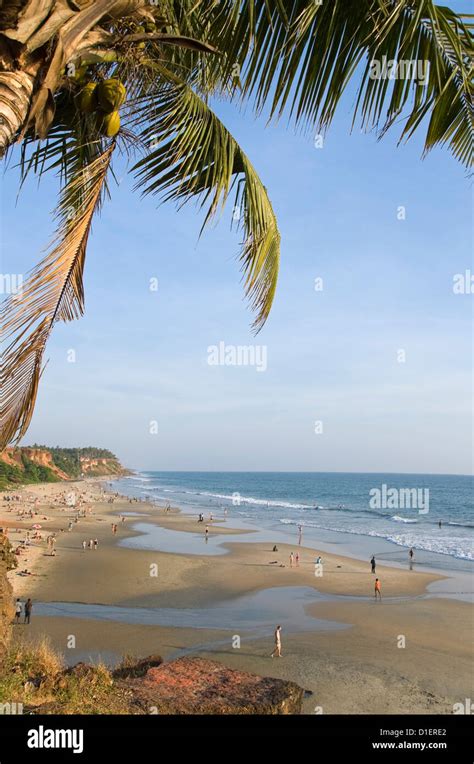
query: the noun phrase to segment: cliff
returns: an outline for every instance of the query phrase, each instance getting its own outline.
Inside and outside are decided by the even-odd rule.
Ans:
[[[8,569],[14,566],[14,561],[11,554],[9,542],[0,529],[0,666],[1,666],[6,649],[10,634],[10,625],[14,616],[13,607],[12,589],[6,575]]]
[[[85,476],[118,476],[126,472],[115,455],[107,450],[94,447],[78,448],[64,448],[33,445],[32,447],[7,448],[0,455],[0,490],[17,485],[23,484],[75,479]]]

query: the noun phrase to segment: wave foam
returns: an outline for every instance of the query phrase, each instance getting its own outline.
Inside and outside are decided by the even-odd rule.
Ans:
[[[418,535],[414,533],[393,533],[347,527],[331,527],[310,521],[304,523],[304,526],[339,533],[343,533],[381,538],[403,547],[441,554],[467,560],[474,560],[474,552],[472,544],[466,539],[462,537],[455,537],[451,538],[444,536],[436,538]],[[298,525],[298,522],[289,518],[282,518],[279,522],[285,525]]]
[[[418,521],[414,519],[403,518],[403,517],[397,515],[393,515],[390,519],[397,522],[407,523],[411,524],[414,523],[418,523]]]
[[[280,507],[294,509],[315,509],[315,506],[295,503],[278,501],[262,499],[258,499],[254,497],[250,497],[239,495],[239,500],[241,505],[242,503],[260,506],[276,507]],[[236,497],[235,494],[222,494],[207,492],[201,492],[203,493],[200,495],[223,499],[230,501],[235,501]]]

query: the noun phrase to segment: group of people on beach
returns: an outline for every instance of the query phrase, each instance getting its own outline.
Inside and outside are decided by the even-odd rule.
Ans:
[[[90,539],[88,543],[85,539],[82,542],[82,546],[83,552],[85,552],[88,546],[89,550],[97,550],[98,548],[99,543],[97,538],[93,539]]]
[[[24,624],[30,624],[31,614],[33,605],[32,601],[29,597],[24,604]],[[23,605],[19,597],[18,599],[17,597],[15,605],[15,618],[14,623],[19,625],[23,610]]]
[[[381,583],[379,578],[375,578],[374,593],[375,600],[382,601],[381,588]],[[413,562],[414,556],[414,551],[411,547],[408,554],[410,565],[410,569],[412,569]],[[376,570],[376,562],[374,554],[370,561],[372,574],[375,574]]]

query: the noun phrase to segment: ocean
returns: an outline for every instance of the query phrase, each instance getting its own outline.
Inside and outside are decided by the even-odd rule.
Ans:
[[[274,533],[276,539],[296,539],[301,525],[305,545],[359,557],[375,554],[378,558],[397,563],[406,560],[409,547],[416,550],[415,560],[428,566],[443,569],[471,570],[474,553],[473,476],[398,474],[245,472],[170,472],[146,471],[113,482],[114,488],[124,494],[149,499],[159,504],[169,503],[189,512],[222,517],[225,509],[228,523]]]

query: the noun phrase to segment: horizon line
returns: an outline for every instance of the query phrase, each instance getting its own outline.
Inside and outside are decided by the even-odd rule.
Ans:
[[[203,473],[213,474],[232,473],[261,474],[307,474],[362,475],[416,475],[448,477],[474,477],[474,473],[441,473],[419,472],[398,472],[376,471],[349,471],[327,470],[321,471],[299,470],[240,470],[236,469],[228,470],[204,470],[190,469],[182,470],[174,469],[156,470],[131,467],[127,469],[138,472],[186,473],[198,474]]]

